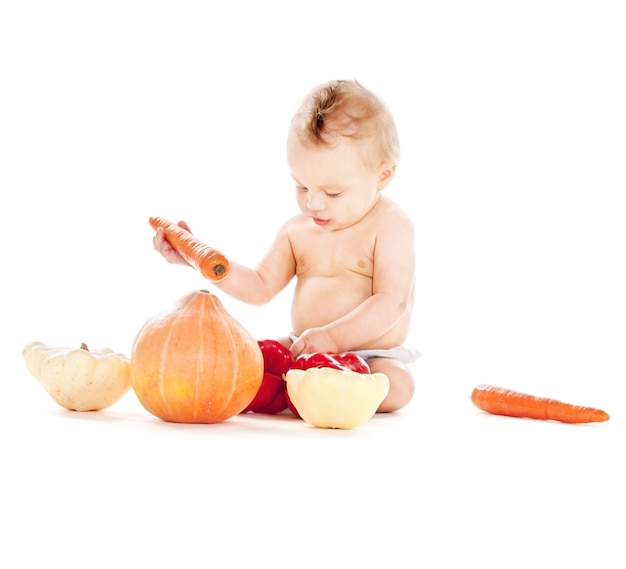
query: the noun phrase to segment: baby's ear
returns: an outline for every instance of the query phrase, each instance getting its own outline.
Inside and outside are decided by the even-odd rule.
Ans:
[[[378,181],[377,188],[380,190],[384,189],[391,181],[394,176],[396,168],[396,164],[393,162],[384,161],[379,169],[378,174]]]

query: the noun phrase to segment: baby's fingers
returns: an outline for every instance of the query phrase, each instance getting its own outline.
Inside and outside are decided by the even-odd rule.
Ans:
[[[303,353],[306,346],[305,342],[298,339],[298,340],[294,341],[292,345],[290,346],[290,350],[293,357],[294,358],[296,358]]]
[[[330,342],[327,334],[322,328],[311,328],[302,333],[297,340],[295,340],[290,349],[293,356],[295,358],[303,354],[309,354],[317,352],[333,351],[335,347],[334,343]]]
[[[192,233],[192,232],[188,224],[183,220],[182,220],[178,222],[178,224],[179,226],[184,229],[190,233]]]
[[[164,230],[159,227],[156,232],[153,238],[153,248],[167,260],[170,264],[188,264],[174,247],[169,242],[166,238]]]
[[[156,231],[153,237],[153,248],[160,253],[163,247],[167,242],[165,238],[163,229],[159,227]]]

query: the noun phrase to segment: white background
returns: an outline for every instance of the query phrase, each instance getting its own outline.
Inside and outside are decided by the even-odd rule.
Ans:
[[[0,8],[0,183],[3,206],[2,350],[4,395],[2,399],[2,515],[9,530],[2,551],[16,568],[61,560],[65,566],[249,566],[255,562],[282,567],[359,567],[371,563],[389,567],[512,566],[624,566],[624,400],[626,312],[625,243],[626,22],[618,1],[341,2],[128,2],[4,2]],[[33,339],[57,346],[106,346],[128,355],[136,332],[149,317],[193,289],[211,287],[190,269],[169,266],[151,249],[150,215],[186,220],[198,236],[234,260],[253,266],[267,248],[280,222],[297,211],[283,147],[290,117],[310,87],[332,78],[355,78],[384,97],[396,117],[404,155],[389,193],[415,220],[418,274],[414,326],[409,343],[425,355],[413,366],[418,386],[415,400],[397,415],[376,417],[358,430],[343,432],[317,430],[285,418],[239,417],[218,426],[166,425],[142,410],[132,392],[106,412],[84,415],[62,411],[26,372],[20,350]],[[612,420],[599,426],[573,426],[486,416],[472,407],[467,396],[477,383],[491,383],[608,410]],[[221,295],[225,307],[259,339],[289,332],[289,289],[266,307],[250,307]]]

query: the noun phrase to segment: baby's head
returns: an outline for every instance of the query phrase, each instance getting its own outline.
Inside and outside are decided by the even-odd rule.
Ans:
[[[400,157],[400,150],[395,121],[390,111],[381,99],[356,81],[346,80],[333,80],[315,87],[305,98],[292,120],[291,131],[302,143],[315,147],[325,147],[332,148],[342,137],[350,139],[363,148],[363,157],[367,164],[375,168],[384,162],[397,163]]]

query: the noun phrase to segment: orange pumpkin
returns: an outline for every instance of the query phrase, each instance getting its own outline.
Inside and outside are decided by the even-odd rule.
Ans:
[[[263,356],[258,343],[242,325],[227,313],[218,297],[203,289],[184,296],[168,309],[157,314],[145,323],[134,340],[131,356],[131,381],[133,389],[141,403],[150,413],[165,421],[184,423],[216,423],[224,421],[239,413],[251,403],[261,385],[264,372]]]

